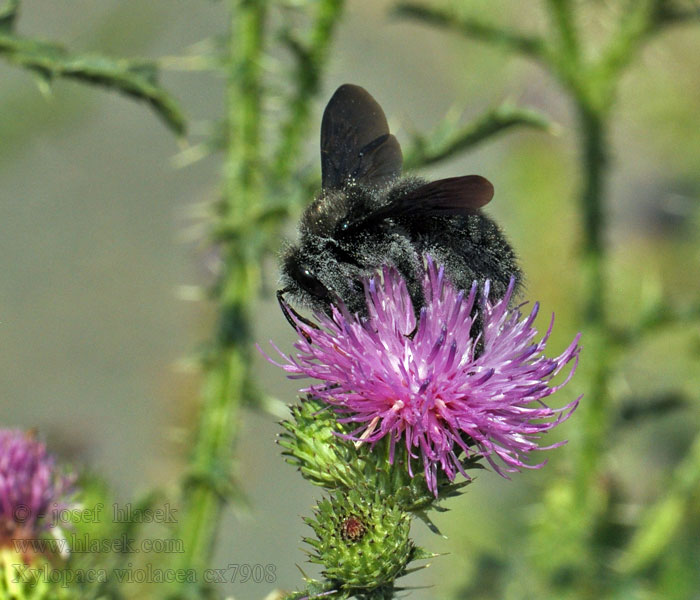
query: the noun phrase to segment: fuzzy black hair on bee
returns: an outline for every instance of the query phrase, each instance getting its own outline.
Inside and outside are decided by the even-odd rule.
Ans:
[[[367,314],[362,280],[375,274],[382,265],[394,266],[405,279],[416,310],[425,303],[422,295],[423,255],[430,254],[437,264],[444,264],[447,277],[458,289],[469,289],[474,281],[491,280],[492,298],[503,297],[511,277],[520,282],[521,274],[514,252],[496,223],[480,211],[494,196],[493,185],[486,179],[477,175],[447,178],[431,182],[415,177],[400,177],[403,159],[399,143],[390,132],[384,112],[371,95],[360,86],[345,84],[336,91],[325,109],[321,129],[322,190],[302,214],[299,226],[299,242],[287,249],[282,258],[282,289],[277,293],[280,300],[288,295],[293,303],[315,310],[328,312],[330,305],[340,298],[351,312]]]

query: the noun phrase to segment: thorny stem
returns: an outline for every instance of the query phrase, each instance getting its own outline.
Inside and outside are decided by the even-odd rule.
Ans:
[[[580,252],[583,269],[583,318],[589,333],[587,346],[591,372],[581,418],[585,421],[581,435],[581,443],[577,454],[576,483],[580,509],[586,512],[593,483],[596,477],[606,437],[607,413],[609,409],[608,382],[611,372],[609,351],[612,344],[611,333],[607,325],[606,307],[607,285],[605,273],[606,249],[604,237],[607,223],[605,208],[608,145],[607,133],[610,111],[614,98],[615,77],[601,68],[602,60],[589,59],[579,41],[572,0],[545,0],[555,35],[548,42],[547,51],[543,56],[545,65],[570,95],[575,108],[578,134],[577,138],[582,169],[577,197],[582,223],[582,236]],[[621,61],[630,61],[631,57],[621,57]],[[599,77],[591,78],[590,73],[595,73]]]
[[[605,274],[605,253],[604,233],[606,225],[605,202],[605,187],[607,172],[607,125],[605,117],[580,99],[576,102],[581,160],[584,166],[578,196],[580,213],[583,217],[583,238],[581,243],[584,295],[583,313],[585,322],[589,327],[588,354],[592,363],[584,411],[581,416],[584,422],[576,470],[577,496],[585,507],[592,483],[597,474],[606,434],[607,413],[609,409],[608,382],[611,372],[609,353],[612,342],[610,329],[606,326],[605,299],[607,295],[607,284]]]
[[[589,56],[579,40],[576,22],[576,3],[572,0],[544,0],[554,34],[545,38],[526,34],[516,30],[489,25],[484,27],[467,20],[466,26],[455,16],[444,10],[406,3],[397,5],[401,14],[457,31],[468,37],[497,45],[508,43],[509,49],[536,60],[548,70],[568,94],[575,108],[578,134],[577,140],[582,164],[581,181],[577,196],[582,222],[581,259],[583,267],[583,315],[587,330],[586,353],[590,376],[582,417],[584,421],[574,469],[576,493],[581,518],[588,521],[595,519],[596,503],[592,502],[610,422],[609,380],[612,372],[611,362],[615,339],[606,314],[607,283],[605,269],[607,251],[604,238],[606,227],[606,190],[608,142],[607,136],[616,89],[622,72],[634,59],[643,43],[663,27],[699,15],[694,11],[681,11],[673,8],[668,0],[642,0],[630,3],[612,35],[597,57]]]
[[[342,13],[344,0],[320,0],[316,9],[316,17],[310,35],[308,46],[290,37],[287,41],[297,58],[296,81],[296,89],[290,101],[289,117],[282,127],[282,139],[273,166],[277,181],[283,181],[289,176],[306,129],[310,111],[309,99],[318,92],[323,65],[327,59],[329,46],[333,33]]]
[[[222,201],[215,232],[228,231],[236,234],[219,237],[224,246],[225,267],[215,290],[220,314],[212,356],[206,365],[201,407],[195,446],[190,463],[190,473],[183,486],[183,503],[180,522],[180,534],[185,551],[179,558],[179,567],[186,569],[194,569],[200,582],[202,570],[209,566],[216,539],[216,529],[221,510],[233,491],[232,450],[236,440],[243,397],[249,389],[251,336],[249,315],[259,291],[261,255],[264,251],[264,239],[252,224],[263,208],[266,190],[282,185],[291,178],[300,143],[307,128],[310,100],[317,90],[334,28],[340,17],[344,0],[320,0],[308,41],[304,47],[297,86],[290,101],[279,144],[269,165],[273,181],[266,180],[263,174],[267,164],[262,148],[263,58],[269,0],[230,0],[232,14],[227,91],[227,150]],[[181,584],[170,597],[179,599],[198,597],[201,590],[196,584]]]
[[[603,238],[606,222],[604,207],[605,180],[607,175],[606,124],[605,119],[598,113],[583,104],[579,103],[577,109],[581,159],[584,166],[583,178],[579,192],[579,208],[583,217],[583,230],[582,253],[585,266],[586,280],[585,284],[586,298],[584,309],[584,320],[590,323],[603,323],[605,319],[604,309],[605,305],[606,282],[604,274],[604,261],[605,247]]]
[[[480,20],[459,16],[452,11],[433,6],[427,6],[409,1],[407,2],[399,2],[394,9],[394,13],[399,16],[413,18],[432,25],[445,28],[478,40],[484,41],[516,51],[534,58],[540,58],[544,50],[542,40],[535,36],[513,31],[507,28],[502,28]]]
[[[583,319],[589,330],[591,370],[584,411],[581,444],[577,455],[576,476],[577,497],[581,499],[582,510],[586,510],[587,499],[595,486],[611,420],[609,416],[610,409],[609,382],[612,371],[612,353],[615,342],[605,309],[607,305],[608,285],[605,269],[607,250],[604,237],[607,226],[606,203],[606,181],[608,173],[608,130],[621,70],[630,63],[644,40],[654,29],[654,7],[658,0],[642,2],[618,24],[618,29],[610,44],[597,59],[586,59],[576,40],[570,13],[560,13],[567,0],[549,0],[550,9],[555,13],[552,20],[560,27],[561,53],[570,52],[570,62],[577,67],[567,72],[574,77],[568,84],[576,112],[580,158],[582,165],[582,178],[578,194],[579,211],[582,216],[582,231],[581,254],[584,286]]]
[[[199,421],[194,449],[190,461],[190,474],[184,485],[180,524],[180,535],[185,552],[179,556],[179,566],[184,569],[194,569],[200,582],[203,570],[209,565],[215,542],[220,513],[231,492],[232,478],[232,449],[237,437],[237,428],[244,390],[250,369],[250,338],[248,313],[258,294],[260,275],[253,241],[242,235],[231,240],[226,248],[225,267],[217,288],[220,316],[213,355],[206,366]],[[266,3],[247,0],[231,0],[230,69],[227,87],[229,142],[220,219],[225,226],[234,227],[245,222],[247,215],[259,205],[262,195],[262,180],[260,172],[261,70]],[[171,598],[189,598],[198,596],[197,584],[179,584]]]
[[[608,172],[608,129],[617,86],[622,70],[631,63],[643,42],[663,24],[657,17],[663,12],[665,0],[646,0],[637,4],[622,18],[610,43],[596,59],[586,57],[578,41],[571,0],[546,0],[557,36],[553,49],[546,55],[549,68],[572,97],[577,119],[579,150],[583,167],[581,184],[577,195],[582,222],[581,256],[584,276],[583,319],[588,328],[589,383],[582,417],[584,421],[574,469],[576,476],[574,484],[580,518],[590,522],[595,516],[598,503],[594,500],[611,417],[609,382],[612,374],[614,335],[606,313],[608,286],[605,270],[607,249],[604,238],[606,227],[606,180]]]
[[[428,166],[442,161],[472,148],[486,140],[490,140],[497,135],[513,127],[524,126],[541,129],[547,129],[550,125],[545,117],[534,110],[507,105],[503,105],[495,109],[489,111],[459,130],[455,124],[450,128],[454,131],[437,146],[433,147],[421,136],[414,136],[413,143],[404,151],[404,170],[408,171]]]
[[[578,62],[580,55],[580,50],[577,31],[573,11],[572,0],[547,0],[547,5],[553,25],[557,32],[559,38],[557,43],[558,49],[567,62],[572,63]]]

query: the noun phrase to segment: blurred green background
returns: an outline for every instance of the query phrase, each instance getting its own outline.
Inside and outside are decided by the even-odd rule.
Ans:
[[[216,199],[220,182],[221,159],[214,155],[187,168],[175,168],[178,142],[147,109],[121,96],[67,81],[56,81],[50,98],[40,95],[32,75],[0,62],[0,375],[4,424],[39,428],[62,457],[93,469],[113,485],[120,503],[152,485],[170,485],[178,476],[188,449],[186,432],[194,417],[197,380],[186,360],[210,334],[214,315],[206,302],[191,302],[191,286],[211,283],[217,257],[207,249],[202,207]],[[499,50],[389,16],[390,1],[350,0],[333,46],[329,73],[315,108],[314,131],[306,146],[309,164],[318,169],[318,132],[323,106],[337,86],[348,81],[366,87],[381,103],[399,140],[434,127],[451,108],[464,112],[466,120],[507,99],[539,109],[557,123],[554,133],[520,130],[507,133],[464,156],[425,171],[432,178],[478,172],[493,181],[497,195],[488,210],[503,227],[519,253],[527,279],[526,297],[542,302],[541,328],[552,311],[558,316],[550,352],[559,353],[576,332],[581,278],[577,258],[580,224],[574,197],[578,176],[570,107],[558,86],[537,66]],[[700,25],[676,27],[655,38],[624,75],[613,121],[610,226],[605,237],[610,245],[611,314],[623,324],[633,323],[645,303],[659,293],[680,304],[700,302]],[[651,333],[624,358],[613,379],[615,398],[624,406],[642,406],[657,394],[671,393],[685,399],[680,409],[631,427],[616,425],[604,468],[632,500],[619,520],[630,519],[663,490],[670,468],[684,456],[700,424],[700,333],[697,320]],[[183,0],[24,0],[19,27],[24,35],[61,41],[77,50],[95,50],[115,56],[177,56],[204,38],[223,34],[228,11],[223,3]],[[246,413],[238,451],[241,477],[251,509],[226,512],[215,563],[275,564],[280,588],[301,583],[295,562],[311,574],[298,540],[309,533],[301,520],[320,493],[283,462],[274,440],[279,428],[272,416]],[[508,481],[486,472],[436,520],[450,539],[434,536],[418,521],[413,530],[419,543],[445,555],[404,584],[439,587],[412,591],[411,598],[449,597],[468,584],[478,557],[488,553],[496,566],[529,522],[544,472],[528,471]],[[195,136],[223,113],[223,81],[208,73],[165,71],[162,82],[181,101]],[[273,298],[278,269],[272,260],[266,267],[268,292],[257,308],[255,337],[265,348],[270,337],[287,350],[294,339]],[[481,0],[470,4],[475,12],[534,30],[542,29],[544,18],[535,3]],[[289,403],[295,398],[296,385],[259,357],[256,372],[265,391]],[[594,38],[615,14],[606,2],[592,2],[586,30]],[[242,600],[263,597],[272,586],[249,582],[220,589]],[[548,453],[551,474],[567,476],[567,447]],[[576,439],[577,415],[551,437]],[[554,401],[559,406],[578,394],[576,378]],[[688,531],[700,544],[697,511]],[[586,339],[584,330],[581,372],[585,372]]]

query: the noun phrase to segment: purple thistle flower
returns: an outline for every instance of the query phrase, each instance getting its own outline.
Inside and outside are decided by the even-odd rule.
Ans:
[[[523,467],[540,468],[544,463],[529,465],[524,462],[530,451],[554,448],[566,442],[540,447],[535,440],[571,415],[580,398],[559,409],[550,409],[542,400],[568,383],[578,362],[580,333],[560,356],[549,358],[542,354],[553,327],[553,317],[545,336],[536,343],[537,332],[532,326],[540,306],[536,303],[528,316],[523,318],[518,308],[508,309],[515,283],[512,279],[503,299],[490,301],[488,280],[479,295],[476,281],[469,292],[456,290],[446,279],[443,271],[428,256],[423,286],[425,304],[417,318],[405,282],[395,268],[385,267],[381,275],[364,282],[369,316],[365,318],[350,314],[342,302],[331,308],[331,316],[316,313],[321,328],[312,328],[288,311],[303,336],[295,344],[297,356],[287,356],[276,348],[286,363],[280,366],[293,378],[310,377],[323,382],[300,390],[327,401],[342,417],[339,422],[357,423],[358,427],[344,438],[373,443],[389,435],[392,461],[396,443],[403,439],[410,457],[422,459],[428,488],[437,496],[437,468],[441,468],[451,482],[458,472],[469,477],[460,464],[460,448],[467,457],[482,455],[502,477]],[[567,378],[557,386],[551,385],[551,379],[572,362]],[[474,332],[478,311],[483,331]]]
[[[15,429],[0,429],[0,547],[10,545],[14,539],[33,539],[52,527],[54,535],[60,535],[60,530],[52,518],[63,510],[74,506],[68,499],[73,492],[74,476],[62,474],[56,470],[54,457],[47,452],[45,444],[36,440],[31,433]]]

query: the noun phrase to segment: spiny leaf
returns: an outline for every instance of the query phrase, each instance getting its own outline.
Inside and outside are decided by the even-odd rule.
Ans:
[[[394,8],[393,12],[397,17],[409,18],[430,25],[447,29],[461,34],[467,37],[507,47],[533,57],[538,57],[544,54],[544,42],[540,37],[489,23],[463,17],[453,10],[448,8],[428,6],[412,2],[399,2]]]
[[[98,55],[74,55],[57,45],[0,33],[0,55],[4,55],[8,61],[36,72],[45,80],[50,80],[55,77],[66,77],[117,90],[124,94],[147,102],[171,130],[182,135],[186,129],[184,119],[175,101],[157,82],[157,66],[152,62],[140,60],[114,59]]]
[[[494,109],[489,111],[462,128],[458,128],[453,119],[448,119],[427,136],[415,135],[412,143],[404,154],[404,168],[408,170],[423,167],[447,159],[472,148],[484,141],[514,126],[524,126],[539,129],[548,129],[552,126],[544,115],[533,109],[504,104]]]

